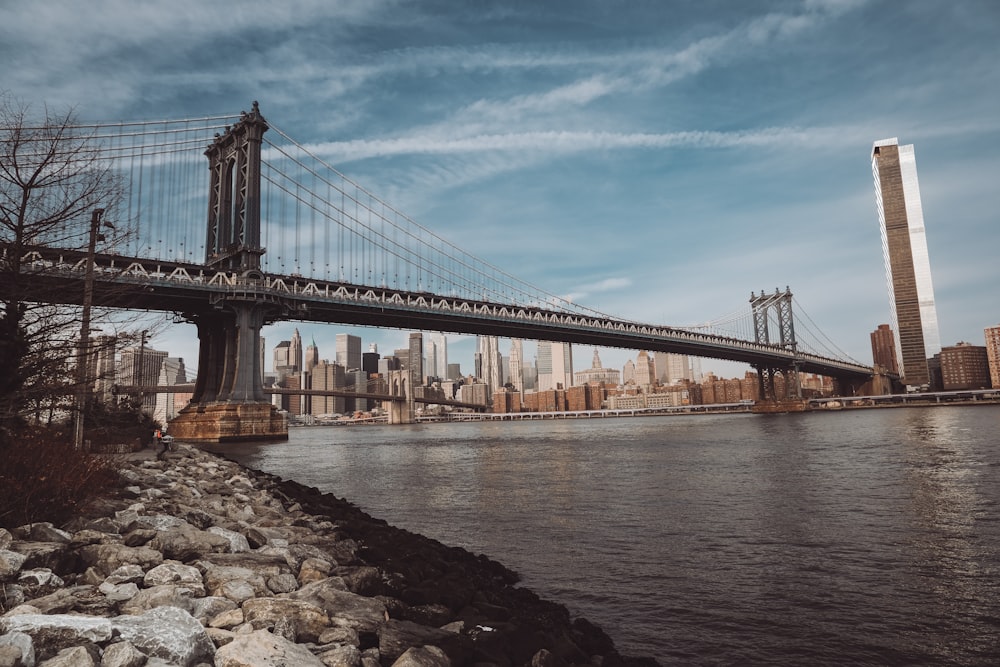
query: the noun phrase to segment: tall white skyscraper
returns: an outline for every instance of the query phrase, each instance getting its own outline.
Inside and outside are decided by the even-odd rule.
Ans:
[[[490,396],[503,386],[503,375],[501,367],[502,360],[499,350],[499,339],[494,336],[484,336],[477,339],[482,362],[481,378],[488,386]]]
[[[902,380],[906,385],[916,387],[929,385],[931,380],[927,359],[941,351],[940,338],[913,145],[899,146],[896,137],[875,142],[872,151],[872,167],[893,329],[896,335],[897,361]]]
[[[566,389],[573,385],[573,369],[571,344],[567,343],[544,341],[539,341],[537,349],[537,390],[542,391],[553,389]]]
[[[303,371],[303,350],[301,337],[297,328],[296,328],[291,339],[288,353],[289,355],[289,365],[293,366],[295,371]]]
[[[441,379],[446,379],[448,375],[448,369],[447,340],[445,334],[441,333],[431,333],[429,336],[429,349],[427,350],[428,368],[428,374]]]

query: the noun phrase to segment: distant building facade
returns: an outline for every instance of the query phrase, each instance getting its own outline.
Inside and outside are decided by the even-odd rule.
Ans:
[[[991,380],[992,388],[1000,389],[1000,324],[999,326],[986,328],[984,332]]]
[[[873,364],[877,369],[881,369],[890,374],[898,374],[898,365],[896,357],[896,345],[895,338],[889,324],[880,324],[870,335],[872,350]]]
[[[940,361],[942,384],[944,391],[969,390],[990,388],[991,384],[987,348],[983,346],[978,346],[965,342],[961,342],[955,345],[942,348],[940,355]]]

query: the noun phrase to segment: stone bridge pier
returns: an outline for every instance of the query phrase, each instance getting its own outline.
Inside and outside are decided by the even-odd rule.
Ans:
[[[409,424],[415,422],[415,403],[409,370],[398,370],[390,371],[388,379],[389,391],[390,395],[402,397],[406,400],[395,400],[389,401],[389,424]]]

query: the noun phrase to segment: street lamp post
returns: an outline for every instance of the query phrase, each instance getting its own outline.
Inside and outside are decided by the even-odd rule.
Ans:
[[[104,238],[98,233],[105,209],[99,208],[93,210],[90,226],[85,267],[83,304],[77,361],[76,394],[76,407],[74,417],[74,445],[77,450],[83,447],[84,415],[89,392],[88,379],[90,320],[93,297],[94,263],[97,241]],[[104,221],[104,225],[113,229],[112,223]]]

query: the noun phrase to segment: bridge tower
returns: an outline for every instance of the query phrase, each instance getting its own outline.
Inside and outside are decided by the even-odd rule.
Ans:
[[[762,290],[759,295],[752,292],[750,299],[754,323],[755,341],[762,344],[771,344],[770,327],[772,322],[776,323],[778,338],[776,344],[793,352],[798,348],[795,338],[791,291],[787,286],[785,291],[781,292],[776,288],[774,294],[767,294]],[[801,388],[798,363],[785,367],[754,366],[758,376],[758,385],[761,400],[779,402],[784,400],[801,398]],[[779,374],[785,378],[785,390],[782,396],[778,396],[776,378]]]
[[[410,369],[390,371],[388,379],[389,395],[405,397],[406,401],[389,401],[389,424],[409,424],[415,422],[415,409],[414,394]]]
[[[262,290],[264,277],[260,270],[260,258],[266,250],[260,246],[261,143],[268,126],[255,101],[250,113],[243,112],[240,120],[215,139],[205,152],[209,161],[210,185],[206,262],[209,266],[239,278],[239,289],[213,295],[203,309],[182,313],[183,317],[196,325],[199,339],[198,375],[191,401],[169,425],[169,431],[176,439],[200,442],[219,442],[245,440],[283,440],[288,438],[287,422],[272,404],[263,389],[260,348],[261,344],[260,330],[264,324],[288,315],[291,307]]]

